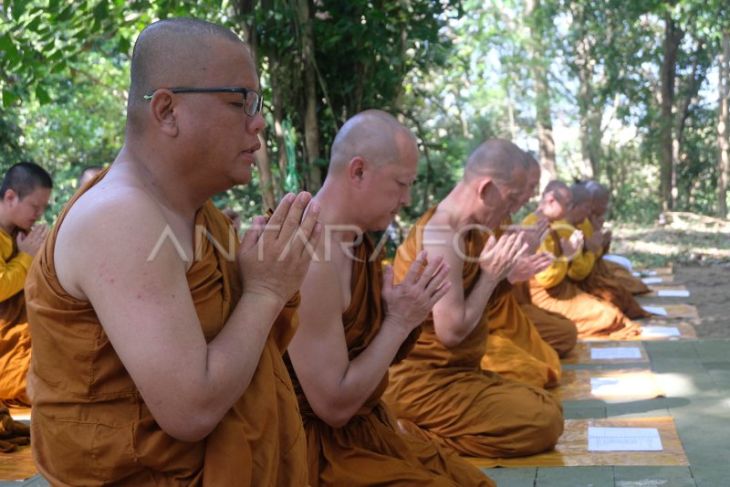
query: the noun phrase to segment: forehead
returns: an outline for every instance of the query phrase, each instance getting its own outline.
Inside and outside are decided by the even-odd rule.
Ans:
[[[36,187],[33,191],[25,196],[21,201],[26,201],[37,204],[42,204],[46,202],[49,198],[51,193],[51,189],[42,187]]]
[[[210,60],[208,65],[202,69],[202,76],[206,78],[208,83],[223,86],[241,86],[259,90],[259,81],[254,60],[247,46],[240,42],[235,42],[229,39],[215,38],[210,42]]]

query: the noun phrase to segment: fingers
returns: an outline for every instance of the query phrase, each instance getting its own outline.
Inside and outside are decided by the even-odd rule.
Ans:
[[[240,245],[242,250],[246,251],[254,247],[257,243],[263,232],[266,225],[266,219],[262,216],[257,216],[252,219],[251,227],[245,232]]]
[[[450,268],[448,264],[444,263],[442,259],[439,259],[438,265],[428,279],[422,279],[422,282],[425,282],[425,289],[428,295],[431,295],[439,289],[447,279]],[[424,270],[424,276],[427,274]]]
[[[288,243],[295,235],[299,229],[302,222],[302,217],[311,200],[311,194],[306,192],[302,192],[296,195],[289,208],[285,218],[281,226],[281,230],[277,236],[284,242]]]

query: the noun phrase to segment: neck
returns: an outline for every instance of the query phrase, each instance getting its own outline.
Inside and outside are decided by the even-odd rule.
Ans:
[[[192,182],[187,172],[178,168],[179,162],[172,158],[161,155],[152,157],[145,157],[149,152],[141,153],[134,150],[130,145],[125,144],[114,162],[112,169],[128,175],[159,203],[174,213],[189,217],[194,215],[215,192],[200,187]],[[168,170],[172,167],[176,170]]]
[[[320,208],[319,221],[323,226],[324,233],[320,243],[327,239],[333,239],[340,242],[353,241],[363,234],[367,229],[361,227],[357,219],[353,217],[348,209],[354,206],[351,200],[346,193],[347,191],[344,185],[340,184],[331,177],[327,177],[323,186],[313,199],[318,203]]]
[[[7,208],[6,208],[4,203],[0,203],[0,228],[6,232],[7,234],[12,235],[17,229],[17,225],[13,224],[7,212]]]
[[[449,224],[453,229],[458,230],[472,224],[483,224],[484,222],[479,221],[477,213],[473,208],[473,195],[470,194],[470,189],[463,181],[458,183],[450,193],[438,204],[438,211],[442,211],[448,215]]]

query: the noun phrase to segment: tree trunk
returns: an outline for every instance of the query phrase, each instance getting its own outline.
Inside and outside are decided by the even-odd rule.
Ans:
[[[718,137],[717,193],[717,215],[722,218],[726,218],[728,213],[727,206],[727,199],[728,181],[730,177],[730,58],[730,31],[726,31],[723,35],[719,66],[719,112],[717,129]]]
[[[673,129],[674,125],[672,111],[674,100],[677,55],[680,42],[684,34],[676,25],[668,12],[665,16],[665,35],[663,45],[663,59],[661,69],[661,109],[660,132],[661,157],[660,164],[660,191],[663,211],[671,211],[674,206],[673,189],[674,157],[675,151]]]
[[[549,173],[551,179],[555,179],[557,175],[555,155],[555,144],[553,139],[551,113],[549,84],[542,40],[544,35],[542,23],[536,14],[539,9],[539,0],[528,0],[526,5],[528,23],[530,31],[530,39],[529,48],[531,61],[530,65],[535,85],[536,119],[538,134],[541,166]]]
[[[275,198],[268,150],[266,129],[259,134],[259,140],[262,147],[255,153],[255,159],[259,174],[260,188],[264,210],[276,207]],[[258,41],[255,31],[246,24],[244,20],[240,20],[241,27],[244,32],[252,55],[258,66],[262,65],[258,59],[257,53]],[[239,5],[238,10],[240,15],[249,14],[254,5],[253,2],[242,1]]]
[[[319,189],[322,182],[321,169],[318,163],[320,159],[320,135],[317,116],[317,79],[315,67],[315,54],[314,39],[309,7],[309,0],[297,0],[297,11],[300,30],[302,55],[302,62],[304,74],[304,93],[305,97],[304,118],[304,138],[308,179],[309,184],[306,190],[315,191]]]

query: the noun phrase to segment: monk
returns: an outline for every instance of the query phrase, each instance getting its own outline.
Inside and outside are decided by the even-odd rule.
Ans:
[[[243,486],[306,485],[308,479],[304,434],[293,389],[282,356],[295,327],[296,294],[312,257],[306,248],[317,243],[321,228],[316,224],[319,208],[306,193],[285,196],[268,221],[258,216],[239,244],[229,221],[209,200],[214,194],[249,181],[264,122],[259,82],[252,56],[237,36],[224,27],[193,19],[168,19],[150,25],[139,35],[132,57],[125,143],[110,168],[80,190],[68,204],[35,260],[25,287],[34,346],[30,376],[31,380],[33,454],[40,473],[54,485],[88,485]]]
[[[400,208],[410,202],[410,188],[416,177],[418,152],[415,136],[390,115],[382,111],[368,110],[349,119],[334,139],[328,175],[315,200],[321,206],[320,222],[324,224],[326,237],[316,249],[316,255],[302,286],[299,329],[289,345],[288,354],[307,436],[310,485],[363,485],[494,485],[487,477],[452,452],[442,450],[429,441],[402,434],[381,397],[388,383],[388,366],[403,359],[413,346],[420,323],[449,287],[445,280],[448,269],[441,258],[428,259],[424,252],[412,266],[406,278],[398,285],[393,284],[392,270],[381,271],[381,258],[372,241],[364,232],[386,229]]]
[[[624,287],[620,281],[612,276],[610,271],[606,266],[602,257],[605,248],[610,239],[610,234],[601,230],[603,219],[593,216],[593,202],[595,193],[591,192],[590,185],[583,183],[577,183],[573,189],[574,202],[573,207],[568,214],[568,221],[582,232],[584,236],[584,253],[592,254],[595,258],[590,270],[586,276],[575,281],[581,289],[605,301],[612,303],[631,319],[647,318],[652,315],[645,311],[634,298],[631,292]]]
[[[577,330],[574,323],[562,315],[545,310],[534,305],[530,300],[528,281],[522,281],[514,284],[512,291],[520,305],[522,312],[535,326],[543,340],[551,346],[557,353],[559,357],[564,357],[573,349],[577,341]],[[528,201],[537,194],[541,175],[541,170],[538,162],[529,153],[525,152],[525,163],[527,167],[527,176],[525,188],[515,206],[513,213],[526,205]],[[535,253],[546,236],[548,223],[547,219],[542,218],[536,228],[533,238],[531,253]]]
[[[48,204],[53,184],[51,177],[44,169],[32,162],[21,162],[11,167],[5,175],[0,190],[0,300],[0,403],[13,406],[29,407],[30,403],[27,393],[26,377],[29,369],[31,356],[31,339],[28,327],[24,294],[23,290],[26,278],[34,256],[40,248],[47,233],[46,225],[34,225],[43,214]]]
[[[603,230],[610,199],[610,192],[605,186],[595,181],[588,181],[586,186],[592,196],[592,209],[589,217],[588,222],[594,230],[602,233],[603,237],[601,255],[607,254],[610,247],[612,236],[610,230]],[[600,259],[597,263],[597,273],[602,276],[607,276],[621,288],[635,295],[645,294],[651,292],[651,289],[638,278],[632,275],[628,269],[621,265],[605,259]]]
[[[489,235],[506,216],[523,190],[524,182],[520,148],[504,140],[488,140],[477,148],[468,158],[462,179],[444,200],[421,217],[398,250],[394,269],[397,279],[405,279],[411,265],[426,250],[430,259],[443,258],[449,269],[450,288],[421,326],[421,334],[414,348],[405,360],[391,367],[391,382],[385,396],[405,429],[433,439],[465,455],[484,457],[515,457],[535,454],[552,448],[564,429],[561,405],[544,389],[508,380],[493,372],[482,370],[480,366],[489,332],[489,301],[493,294],[501,295],[499,287],[528,248],[521,234],[513,233],[497,239]]]
[[[618,308],[583,291],[573,281],[579,280],[589,273],[595,257],[590,253],[583,253],[584,238],[582,233],[574,228],[565,218],[573,205],[573,193],[567,185],[559,181],[552,181],[546,187],[537,211],[524,219],[523,224],[528,226],[536,224],[541,218],[548,218],[551,230],[548,236],[543,242],[540,250],[551,253],[555,259],[549,267],[532,278],[529,283],[530,299],[533,304],[546,310],[560,314],[573,321],[577,329],[579,338],[608,337],[616,339],[636,337],[640,332],[639,326],[628,319]]]
[[[529,242],[527,251],[513,272],[499,284],[487,303],[487,319],[489,334],[486,344],[486,351],[481,362],[481,368],[495,372],[506,378],[539,387],[555,387],[560,380],[561,370],[558,354],[550,345],[543,340],[534,324],[522,311],[514,291],[514,285],[523,282],[548,266],[553,259],[547,253],[535,254],[540,241],[541,234],[547,230],[547,222],[541,227],[536,227],[532,232],[523,232],[523,240]],[[523,153],[523,158],[515,164],[515,179],[525,178],[525,189],[510,210],[514,214],[526,201],[522,197],[528,190],[532,192],[539,181],[539,173],[536,181],[527,161],[528,154]],[[508,215],[495,235],[502,239],[505,234],[516,230],[511,225],[511,219]]]

